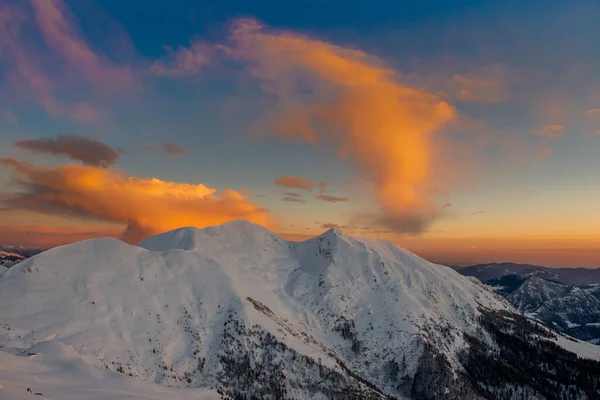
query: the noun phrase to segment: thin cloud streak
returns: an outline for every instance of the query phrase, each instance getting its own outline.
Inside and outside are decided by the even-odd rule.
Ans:
[[[595,108],[587,111],[587,113],[591,116],[593,116],[600,115],[600,108]]]
[[[167,56],[162,60],[155,61],[149,68],[149,72],[159,77],[182,78],[193,76],[201,72],[206,66],[210,64],[214,51],[212,46],[202,42],[198,41],[192,43],[189,48],[182,46],[178,47],[175,51],[167,47]]]
[[[564,129],[565,131],[565,126],[556,124],[554,125],[548,125],[539,130],[536,130],[532,132],[534,135],[541,136],[547,138],[558,138],[564,136],[565,134]]]
[[[6,120],[10,122],[14,125],[17,125],[19,122],[18,117],[12,112],[8,110],[4,112],[3,111],[2,117]]]
[[[303,204],[307,203],[305,202],[307,201],[302,198],[291,196],[286,196],[281,199],[284,202],[294,202]]]
[[[326,182],[320,182],[320,183],[299,177],[293,176],[282,176],[274,179],[274,184],[278,186],[283,187],[290,189],[297,189],[306,191],[313,192],[316,186],[321,194],[325,190],[326,186]]]
[[[324,201],[333,203],[344,202],[348,202],[350,198],[346,197],[339,197],[328,195],[321,194],[323,195],[317,195],[317,199]]]
[[[171,143],[167,142],[160,142],[159,144],[152,146],[145,146],[144,149],[150,151],[158,150],[160,149],[166,152],[167,154],[175,156],[183,156],[188,153],[187,149]]]

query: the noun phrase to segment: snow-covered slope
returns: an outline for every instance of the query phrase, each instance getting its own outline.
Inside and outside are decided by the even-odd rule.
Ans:
[[[223,398],[214,391],[203,389],[189,390],[170,388],[143,382],[134,378],[100,368],[92,358],[80,355],[71,348],[56,342],[45,342],[37,345],[22,357],[0,351],[0,399],[13,400],[47,399],[52,400],[106,400],[110,399],[129,400],[168,400],[173,399],[188,400],[215,400]]]
[[[521,286],[514,292],[507,297],[510,302],[518,309],[524,312],[530,312],[538,308],[540,305],[549,300],[557,297],[561,297],[569,291],[569,286],[565,285],[561,283],[547,280],[536,276],[532,276],[523,282]]]
[[[529,278],[513,293],[507,298],[515,307],[534,318],[538,319],[554,329],[593,343],[600,343],[600,284],[570,286],[533,276]]]
[[[495,340],[481,327],[482,312],[513,313],[512,306],[474,279],[464,277],[449,268],[432,264],[395,245],[372,239],[350,237],[335,229],[302,243],[288,242],[259,226],[243,221],[236,221],[207,229],[183,228],[146,239],[136,247],[113,239],[95,239],[49,250],[6,271],[0,279],[0,344],[12,351],[27,349],[41,342],[56,340],[98,360],[104,367],[163,385],[185,387],[219,387],[232,395],[243,393],[264,398],[282,396],[301,398],[346,398],[351,394],[360,398],[441,396],[448,398],[475,398],[474,388],[467,381],[457,384],[465,354],[474,338],[493,349]]]

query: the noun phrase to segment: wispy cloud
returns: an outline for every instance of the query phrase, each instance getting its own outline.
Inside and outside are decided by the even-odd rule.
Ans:
[[[540,158],[545,159],[549,157],[552,154],[553,150],[551,147],[546,147],[539,150],[539,154]]]
[[[456,74],[452,77],[450,82],[447,86],[450,91],[458,92],[458,97],[463,101],[475,101],[492,103],[504,101],[509,98],[507,71],[503,68],[497,66],[493,69],[481,74]]]
[[[167,48],[167,56],[162,60],[155,61],[149,68],[149,72],[155,75],[173,78],[182,78],[196,75],[200,72],[210,63],[213,56],[213,46],[200,41],[196,41],[191,44],[189,48],[181,46],[174,50]]]
[[[184,148],[174,144],[167,142],[160,142],[159,144],[151,146],[145,146],[144,149],[151,151],[160,149],[164,151],[168,154],[175,156],[182,156],[187,154],[187,150]]]
[[[287,191],[289,192],[282,192],[283,196],[281,200],[285,202],[294,202],[301,203],[303,204],[307,202],[304,198],[304,196],[300,194]]]
[[[303,195],[297,193],[291,192],[282,192],[283,195],[287,197],[303,198]]]
[[[600,108],[595,108],[587,111],[587,113],[591,116],[595,116],[600,115]]]
[[[281,200],[285,202],[291,202],[302,203],[302,204],[306,203],[306,200],[301,197],[293,196],[284,196]]]
[[[25,7],[25,2],[10,3],[0,6],[0,61],[7,66],[4,72],[4,84],[9,85],[15,96],[27,99],[40,105],[49,116],[68,116],[76,120],[86,122],[99,120],[103,114],[90,98],[90,92],[104,95],[110,93],[127,91],[136,85],[135,76],[129,68],[115,65],[106,57],[95,51],[85,42],[76,26],[76,19],[62,0],[30,0],[31,8]],[[61,85],[68,84],[70,88],[78,86],[79,92],[85,92],[88,96],[75,98],[62,95]],[[31,32],[40,34],[43,41],[39,43],[31,39]]]
[[[59,135],[55,138],[45,138],[22,140],[15,142],[14,145],[18,148],[39,154],[48,154],[58,156],[68,157],[72,160],[76,160],[88,165],[103,167],[108,167],[115,164],[121,155],[125,153],[122,149],[115,148],[94,139],[73,135]]]
[[[556,125],[548,125],[539,130],[536,130],[532,132],[534,135],[541,136],[547,138],[556,138],[561,137],[565,135],[565,127],[562,125],[554,124]]]
[[[478,210],[480,211],[471,212],[470,215],[479,215],[487,213],[487,211],[485,210]]]
[[[317,199],[324,201],[335,203],[342,202],[348,202],[350,198],[346,197],[339,197],[328,195],[322,194],[317,196]]]
[[[274,184],[278,186],[287,188],[292,189],[297,189],[306,191],[311,192],[317,187],[320,193],[321,193],[325,190],[326,186],[326,182],[316,182],[306,179],[300,177],[292,176],[281,176],[274,180]]]
[[[325,189],[326,191],[327,183],[325,182],[320,182],[316,185],[318,188],[320,194],[324,193]]]
[[[131,69],[115,65],[106,58],[93,51],[85,41],[76,27],[76,19],[62,0],[31,0],[38,26],[47,45],[62,54],[69,67],[80,71],[97,90],[121,91],[131,87],[135,84],[135,79]]]
[[[7,110],[2,113],[2,117],[6,120],[10,122],[15,125],[18,124],[19,121],[17,117],[14,113],[9,110]]]

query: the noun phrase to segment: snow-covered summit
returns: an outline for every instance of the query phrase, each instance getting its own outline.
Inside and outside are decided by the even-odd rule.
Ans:
[[[254,245],[258,246],[275,241],[279,241],[283,242],[284,240],[261,226],[245,220],[234,220],[221,225],[199,229],[195,227],[184,227],[153,236],[145,239],[139,243],[140,247],[153,251],[166,251],[178,249],[185,250],[193,250],[205,245],[219,243],[232,246],[237,245]]]
[[[512,306],[482,285],[448,268],[427,262],[410,252],[384,241],[350,236],[335,228],[305,242],[288,242],[260,226],[244,221],[233,221],[222,225],[201,229],[187,227],[157,235],[132,246],[115,239],[94,239],[52,249],[25,261],[4,273],[0,279],[0,344],[9,349],[26,349],[49,340],[57,340],[84,355],[92,356],[109,369],[170,386],[220,387],[229,392],[236,390],[263,398],[268,393],[286,392],[292,398],[330,398],[332,393],[351,389],[364,398],[380,398],[382,392],[401,397],[413,382],[426,382],[431,360],[444,359],[435,379],[451,379],[460,368],[460,356],[469,347],[466,337],[481,337],[488,347],[494,345],[490,336],[482,335],[481,311],[512,312]],[[421,397],[431,394],[432,387],[426,385],[413,390]],[[265,387],[256,387],[257,382],[267,382]]]

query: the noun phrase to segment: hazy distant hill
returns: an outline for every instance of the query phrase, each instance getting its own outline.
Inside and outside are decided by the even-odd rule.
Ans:
[[[4,270],[11,267],[16,264],[34,255],[41,253],[45,249],[35,248],[28,248],[8,246],[4,246],[0,245],[0,274]]]
[[[522,277],[526,277],[534,275],[545,279],[557,281],[569,285],[595,284],[600,282],[600,269],[576,268],[551,268],[527,264],[505,263],[491,263],[487,264],[480,264],[464,267],[452,267],[464,276],[473,276],[483,282],[500,278],[504,276],[514,274]]]
[[[460,274],[467,276],[473,276],[485,283],[495,288],[496,292],[506,297],[513,306],[527,315],[537,319],[553,329],[596,344],[600,344],[600,269],[566,268],[555,269],[524,264],[502,263],[476,265],[457,269]]]

